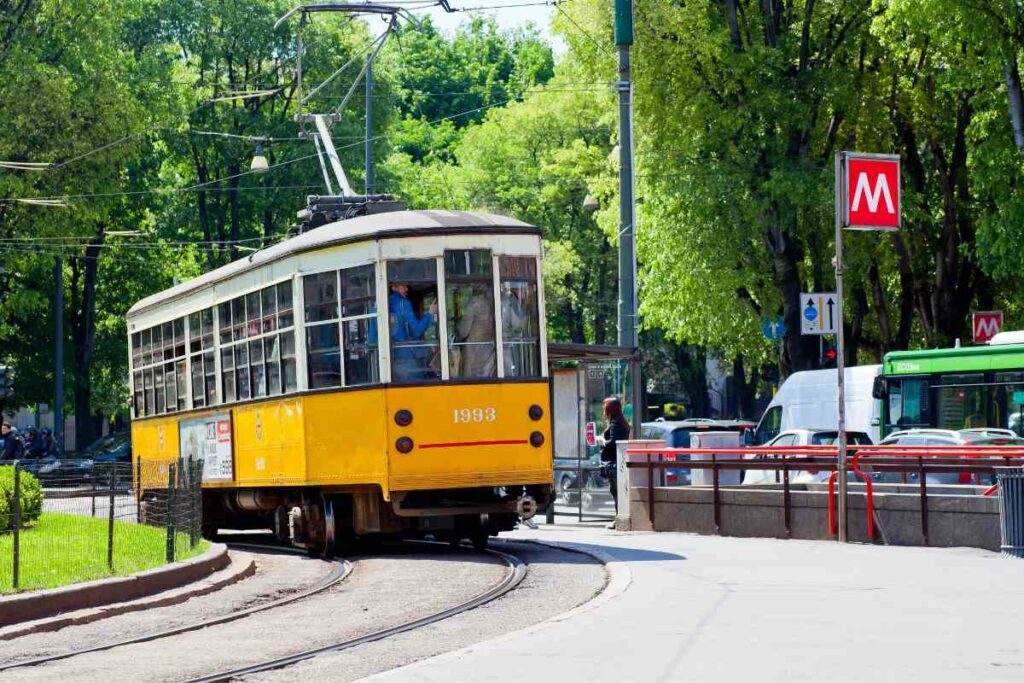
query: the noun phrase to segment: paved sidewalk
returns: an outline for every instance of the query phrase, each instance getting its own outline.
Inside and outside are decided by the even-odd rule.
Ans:
[[[553,622],[373,677],[374,683],[417,682],[434,683],[507,681],[522,678],[559,681],[896,681],[1024,681],[1024,561],[1006,559],[982,550],[884,547],[817,542],[709,537],[672,533],[623,533],[587,525],[541,526],[536,530],[524,529],[509,536],[563,542],[606,553],[630,570],[631,584],[616,597],[565,620]]]

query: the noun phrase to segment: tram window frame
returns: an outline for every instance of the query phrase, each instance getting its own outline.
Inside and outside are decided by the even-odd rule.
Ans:
[[[490,249],[458,249],[444,251],[445,291],[449,379],[493,379],[498,377],[497,342],[493,257]]]
[[[440,257],[388,260],[386,264],[388,337],[390,356],[391,382],[395,384],[434,384],[448,379],[442,351],[441,339],[446,334],[442,318],[438,262]],[[395,334],[396,324],[405,324],[395,318],[393,309],[396,301],[392,296],[398,296],[407,300],[412,304],[412,313],[420,323],[428,312],[433,318],[413,341],[401,340],[396,345]],[[394,288],[403,284],[408,288],[405,296]],[[426,358],[426,363],[420,363],[418,358]]]
[[[377,312],[377,282],[375,265],[371,263],[344,268],[338,271],[339,283],[339,338],[342,363],[342,382],[344,386],[372,386],[380,383],[380,358],[379,339],[376,326]],[[359,376],[359,381],[352,380]]]
[[[542,336],[541,332],[539,266],[536,256],[498,255],[499,304],[503,361],[502,366],[503,378],[526,378],[543,377],[544,369],[541,360]],[[533,365],[518,371],[516,347],[529,348],[532,358],[522,358],[521,366]],[[511,334],[517,327],[525,329],[524,335],[517,337]],[[510,326],[514,316],[524,321]],[[517,301],[520,312],[514,310]],[[511,283],[524,283],[516,287]],[[519,296],[516,291],[523,292]]]
[[[276,390],[267,383],[267,376],[275,370],[268,369],[265,348],[273,340],[282,345],[284,338],[294,338],[295,328],[293,286],[291,278],[232,297],[229,301],[218,303],[217,308],[220,317],[220,333],[214,336],[221,341],[215,348],[220,355],[222,404],[274,397],[295,391],[298,387],[284,385]],[[216,370],[207,369],[206,390],[208,395],[216,394]]]
[[[188,317],[188,336],[186,348],[188,349],[188,370],[191,381],[191,409],[198,409],[218,404],[216,392],[216,372],[214,352],[216,336],[213,318],[216,307],[212,306],[190,313]],[[212,392],[209,382],[213,382]]]
[[[136,417],[159,415],[178,412],[188,409],[190,399],[187,395],[188,369],[187,361],[186,316],[181,316],[151,326],[130,335],[132,366],[132,406]]]

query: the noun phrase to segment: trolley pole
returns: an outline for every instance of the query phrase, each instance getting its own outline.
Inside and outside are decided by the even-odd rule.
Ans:
[[[634,40],[633,23],[633,0],[615,0],[614,11],[614,37],[618,50],[619,149],[620,227],[618,249],[618,270],[619,286],[618,309],[618,344],[633,349],[638,355],[638,309],[636,287],[635,224],[635,195],[634,160],[632,127],[633,113],[630,50]],[[630,368],[631,402],[633,406],[632,422],[636,433],[636,428],[642,420],[642,398],[639,355],[632,360]]]
[[[844,390],[845,354],[844,340],[842,234],[843,226],[843,212],[841,201],[843,194],[843,152],[836,152],[835,157],[835,246],[836,250],[835,261],[837,336],[838,439],[837,476],[838,480],[838,542],[847,542],[847,452],[845,394]]]
[[[372,60],[374,55],[371,53],[366,56],[365,81],[365,110],[366,114],[365,135],[365,193],[368,197],[373,193],[374,177],[372,150],[373,107],[372,96],[373,79]]]

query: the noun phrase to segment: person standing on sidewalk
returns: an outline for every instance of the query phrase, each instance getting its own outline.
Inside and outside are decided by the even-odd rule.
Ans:
[[[622,405],[619,399],[614,397],[604,399],[603,406],[606,428],[603,434],[603,444],[601,454],[602,472],[609,482],[610,491],[618,514],[617,486],[617,441],[629,439],[630,425],[624,415]]]

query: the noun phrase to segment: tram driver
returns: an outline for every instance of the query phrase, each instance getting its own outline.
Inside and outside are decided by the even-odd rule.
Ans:
[[[437,312],[436,299],[430,303],[429,310],[421,316],[417,316],[413,304],[408,298],[410,288],[407,283],[391,282],[388,304],[390,335],[392,350],[392,367],[394,379],[398,381],[412,381],[430,378],[436,374],[436,343],[423,343],[425,333],[434,323]]]

